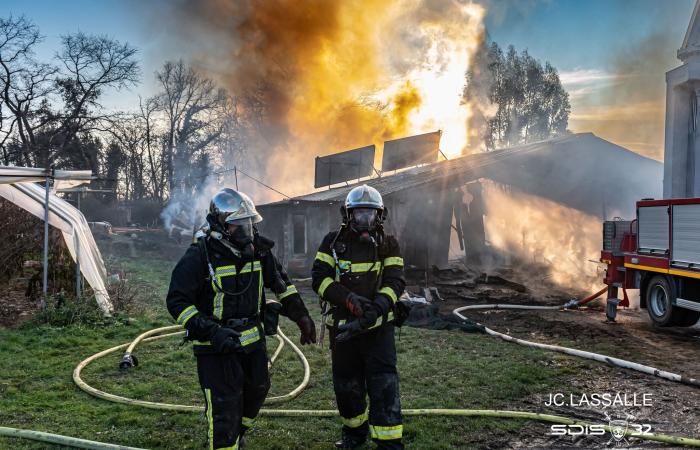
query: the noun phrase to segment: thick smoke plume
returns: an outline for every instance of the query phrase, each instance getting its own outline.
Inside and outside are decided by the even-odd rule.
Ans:
[[[324,1],[316,0],[236,1],[213,0],[206,2],[179,2],[174,8],[175,28],[200,47],[192,52],[195,62],[216,77],[240,100],[243,110],[256,132],[248,138],[249,154],[254,155],[267,180],[293,194],[305,193],[312,184],[313,157],[374,143],[380,147],[385,139],[443,129],[442,150],[449,155],[458,155],[479,144],[469,141],[470,105],[461,97],[466,73],[472,56],[484,34],[483,22],[484,10],[480,5],[458,0],[412,0]]]

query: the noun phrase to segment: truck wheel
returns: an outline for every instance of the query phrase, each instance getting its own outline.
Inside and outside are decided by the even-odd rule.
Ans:
[[[662,327],[669,326],[691,326],[695,324],[700,317],[700,312],[684,309],[673,305],[676,299],[675,285],[667,277],[661,276],[656,276],[650,280],[647,289],[647,310],[650,317],[655,324]]]
[[[675,288],[665,276],[654,276],[650,281],[647,287],[646,297],[647,301],[647,311],[652,321],[657,325],[662,327],[675,325],[674,309],[672,303],[676,299]]]

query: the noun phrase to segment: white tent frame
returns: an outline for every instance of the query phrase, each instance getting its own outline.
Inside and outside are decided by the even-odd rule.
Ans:
[[[110,315],[113,310],[106,288],[106,271],[102,257],[84,215],[74,206],[50,192],[50,180],[60,180],[63,185],[76,185],[93,179],[91,171],[63,171],[50,169],[0,166],[0,196],[45,221],[44,235],[43,290],[42,306],[44,306],[48,283],[48,228],[50,224],[61,230],[64,239],[71,255],[76,263],[76,284],[77,294],[80,295],[80,276],[81,272],[93,290],[99,307],[105,315]],[[44,189],[33,182],[45,181]]]

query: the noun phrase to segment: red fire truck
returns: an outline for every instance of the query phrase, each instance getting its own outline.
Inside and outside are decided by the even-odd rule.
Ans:
[[[603,233],[603,248],[600,261],[608,265],[604,281],[608,288],[608,318],[614,321],[616,306],[629,306],[626,289],[640,289],[640,307],[646,308],[652,321],[659,326],[691,326],[700,319],[700,198],[658,200],[644,199],[637,202],[637,218],[631,221],[617,220],[604,222]],[[623,300],[617,299],[620,287],[623,291]]]

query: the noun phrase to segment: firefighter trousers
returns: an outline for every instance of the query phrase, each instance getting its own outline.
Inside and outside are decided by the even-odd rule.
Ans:
[[[261,345],[249,353],[240,352],[227,354],[196,354],[199,381],[205,397],[206,405],[205,415],[207,419],[208,441],[208,449],[238,449],[239,440],[245,431],[252,426],[270,388],[270,382],[268,368],[268,360],[265,345]]]
[[[343,432],[361,438],[366,437],[368,433],[380,449],[402,449],[402,422],[399,392],[399,380],[396,366],[397,360],[394,336],[394,324],[387,324],[371,331],[358,335],[343,343],[334,342],[333,330],[331,330],[333,383],[338,407],[343,424]],[[369,408],[367,408],[367,395],[369,395]]]

